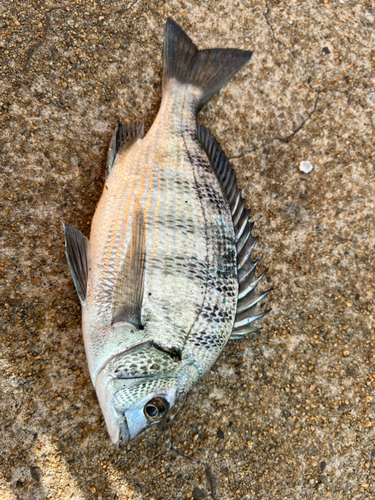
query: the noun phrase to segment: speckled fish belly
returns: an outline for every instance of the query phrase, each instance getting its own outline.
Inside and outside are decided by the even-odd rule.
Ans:
[[[113,443],[125,444],[149,427],[164,420],[170,410],[210,368],[222,351],[230,337],[239,338],[254,330],[253,322],[265,314],[255,315],[256,304],[268,293],[258,294],[256,287],[261,278],[255,279],[256,263],[250,257],[256,241],[252,235],[249,214],[237,189],[235,175],[217,142],[204,127],[197,127],[196,113],[251,58],[251,52],[231,49],[198,50],[187,35],[172,20],[168,20],[165,35],[162,103],[155,121],[145,137],[143,123],[135,123],[126,127],[119,125],[110,144],[104,190],[94,216],[89,240],[69,225],[65,225],[66,256],[82,306],[83,334],[91,378]]]

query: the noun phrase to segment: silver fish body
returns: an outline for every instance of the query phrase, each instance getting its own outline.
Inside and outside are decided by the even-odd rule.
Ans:
[[[234,174],[215,140],[203,127],[197,128],[196,115],[201,106],[250,59],[252,53],[232,50],[198,51],[188,36],[170,19],[166,27],[162,103],[156,119],[144,138],[142,124],[118,128],[110,146],[105,186],[92,222],[90,242],[71,226],[65,225],[67,258],[82,305],[83,334],[90,373],[112,442],[128,442],[149,427],[163,420],[169,411],[212,366],[235,330],[234,339],[253,330],[254,308],[262,296],[256,293],[255,270],[250,254],[256,241],[251,235],[249,215],[238,192]],[[239,311],[241,293],[248,303]],[[239,243],[243,256],[241,269]]]

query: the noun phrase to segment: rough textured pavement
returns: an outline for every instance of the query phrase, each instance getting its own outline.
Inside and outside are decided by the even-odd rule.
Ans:
[[[5,500],[64,499],[129,500],[134,499],[292,500],[303,499],[368,500],[375,496],[375,407],[374,295],[373,278],[374,260],[375,160],[373,154],[375,107],[375,8],[371,1],[209,1],[87,0],[44,2],[15,0],[0,2],[1,208],[1,290],[0,497]],[[89,376],[80,331],[80,307],[64,257],[62,218],[89,236],[90,222],[102,190],[106,151],[117,120],[127,123],[147,117],[149,127],[160,105],[163,31],[168,15],[182,25],[200,48],[227,47],[254,49],[253,61],[204,108],[198,119],[214,132],[238,174],[239,184],[252,209],[260,241],[258,255],[265,250],[264,266],[271,266],[264,288],[276,286],[266,305],[274,309],[263,323],[263,332],[238,343],[230,343],[210,373],[193,389],[179,415],[162,429],[153,429],[120,452],[110,443]],[[309,174],[299,170],[300,161],[310,161],[314,168]]]

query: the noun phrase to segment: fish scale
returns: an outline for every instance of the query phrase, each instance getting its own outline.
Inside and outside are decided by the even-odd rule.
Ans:
[[[194,115],[194,97],[189,103],[181,90],[175,99],[175,92],[170,92],[170,96],[148,135],[125,156],[127,168],[122,168],[119,157],[113,171],[106,183],[107,187],[96,211],[92,226],[92,232],[102,242],[108,239],[103,256],[97,251],[90,263],[98,272],[100,280],[93,274],[98,292],[93,294],[95,301],[99,300],[102,307],[104,301],[100,301],[100,295],[104,292],[106,299],[112,293],[121,262],[117,257],[118,245],[122,244],[120,251],[123,260],[132,231],[131,214],[136,199],[144,206],[149,203],[150,211],[145,215],[147,231],[147,248],[152,246],[151,256],[146,253],[144,316],[148,318],[148,333],[164,345],[171,341],[174,347],[183,348],[187,332],[191,330],[198,309],[202,304],[206,285],[201,281],[187,283],[188,264],[192,257],[205,261],[209,254],[212,260],[220,254],[216,248],[217,233],[210,238],[206,235],[207,226],[206,217],[203,211],[201,198],[207,198],[203,182],[216,184],[216,190],[220,190],[218,180],[206,161],[206,169],[202,169],[204,154],[196,141],[190,145],[196,148],[195,157],[201,156],[197,171],[186,156],[186,141],[190,141],[190,134],[184,133],[184,125],[179,129],[162,126],[170,121],[169,115],[189,115],[192,124]],[[169,262],[165,260],[165,255],[183,255],[184,260],[177,277],[175,272],[171,277]],[[154,191],[153,178],[148,175],[147,167],[153,154],[158,160],[153,168],[158,172],[159,181],[158,189]],[[180,230],[174,226],[176,220],[182,225],[195,223],[193,232],[181,240]],[[177,331],[166,330],[160,339],[160,323],[171,324]],[[187,290],[184,295],[174,293],[176,280],[180,283],[178,288]],[[186,199],[193,213],[193,218],[185,207]],[[111,237],[113,233],[118,235],[115,246]],[[108,262],[117,267],[111,274]],[[166,152],[162,144],[173,144]],[[210,216],[216,218],[221,213],[216,210]],[[111,216],[114,220],[111,225],[106,222]],[[160,143],[158,149],[153,146],[156,141]],[[130,214],[130,220],[126,221],[125,214]],[[120,223],[118,213],[124,214]],[[231,216],[227,213],[228,223],[231,223]],[[178,306],[184,300],[184,309]],[[87,307],[91,305],[89,293]],[[162,208],[154,212],[154,206]],[[191,251],[182,253],[186,247]],[[93,246],[96,240],[91,237]]]
[[[90,241],[69,225],[65,225],[66,256],[82,306],[82,328],[90,374],[113,443],[127,443],[141,432],[166,418],[170,410],[211,367],[230,338],[239,338],[255,329],[251,324],[266,313],[255,315],[256,305],[268,292],[261,295],[255,290],[261,278],[255,279],[256,264],[250,259],[256,240],[252,235],[248,212],[238,190],[234,173],[219,146],[206,129],[196,124],[196,113],[251,58],[251,53],[233,49],[198,50],[190,39],[176,23],[168,19],[165,36],[162,103],[156,118],[145,137],[142,123],[117,127],[109,147],[105,186],[92,222]]]

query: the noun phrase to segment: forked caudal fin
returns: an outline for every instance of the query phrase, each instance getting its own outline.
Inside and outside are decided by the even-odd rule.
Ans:
[[[198,104],[198,110],[234,76],[251,58],[253,52],[234,49],[221,49],[201,50],[200,52],[188,36],[173,20],[169,18],[166,25],[164,45],[164,61],[163,84],[163,92],[166,87],[170,79],[175,79],[182,83],[188,83],[200,88],[203,90],[203,94]]]

